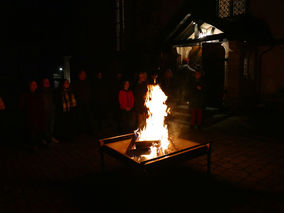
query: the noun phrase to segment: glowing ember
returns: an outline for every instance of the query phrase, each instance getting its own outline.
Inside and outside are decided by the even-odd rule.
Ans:
[[[146,95],[145,104],[148,110],[148,116],[146,120],[146,125],[142,130],[138,130],[138,136],[137,141],[151,141],[158,140],[161,142],[159,147],[154,146],[150,147],[151,151],[150,155],[143,155],[143,157],[152,158],[156,157],[158,153],[162,152],[164,154],[167,149],[168,149],[169,143],[168,131],[167,127],[164,122],[169,110],[166,104],[167,97],[158,84],[154,85],[148,85],[148,90]]]

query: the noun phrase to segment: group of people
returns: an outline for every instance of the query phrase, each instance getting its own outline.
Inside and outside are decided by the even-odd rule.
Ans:
[[[153,74],[148,80],[147,72],[140,72],[137,77],[137,80],[132,80],[121,75],[117,75],[116,82],[111,83],[104,79],[103,73],[97,73],[95,80],[91,81],[88,77],[85,70],[80,70],[75,80],[71,83],[66,79],[61,81],[58,88],[54,88],[48,78],[43,78],[40,83],[34,80],[30,81],[28,86],[28,90],[21,94],[19,102],[19,107],[22,117],[23,126],[25,129],[27,143],[33,147],[40,145],[46,145],[50,143],[57,143],[70,140],[76,134],[86,133],[87,134],[94,134],[95,131],[99,132],[104,129],[107,122],[107,118],[111,117],[120,133],[126,133],[144,126],[146,120],[147,112],[144,102],[148,83],[158,82],[168,97],[169,106],[177,100],[176,85],[173,79],[173,72],[169,69],[164,72],[161,78],[157,78],[157,74]],[[204,84],[201,77],[201,73],[196,71],[193,80],[190,84],[190,93],[191,113],[191,125],[201,127],[202,123],[204,100]],[[4,101],[0,96],[0,112],[5,110],[5,105]]]
[[[133,121],[137,128],[141,128],[145,125],[147,110],[144,104],[145,96],[147,89],[147,83],[159,83],[162,89],[168,97],[167,102],[168,106],[172,108],[179,104],[183,102],[188,101],[190,105],[190,112],[191,116],[190,127],[191,128],[197,127],[199,130],[202,129],[204,117],[204,108],[206,104],[206,86],[205,82],[203,78],[203,73],[201,69],[194,70],[194,72],[187,72],[184,76],[180,73],[183,79],[183,85],[181,85],[181,82],[173,78],[173,73],[171,69],[167,69],[163,74],[162,78],[158,78],[157,72],[151,76],[151,79],[147,80],[147,73],[139,73],[138,80],[134,86],[133,91],[129,89],[130,85],[129,81],[124,81],[123,87],[119,93],[119,100],[121,112],[121,121],[124,130],[128,130],[133,129]],[[180,91],[185,91],[182,95]]]

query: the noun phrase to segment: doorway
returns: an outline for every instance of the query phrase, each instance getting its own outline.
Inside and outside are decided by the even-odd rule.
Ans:
[[[224,64],[225,60],[225,51],[223,46],[221,46],[221,43],[203,43],[202,46],[202,65],[204,73],[204,78],[206,86],[206,106],[211,107],[217,107],[219,108],[223,106],[224,88],[225,72],[225,68]]]

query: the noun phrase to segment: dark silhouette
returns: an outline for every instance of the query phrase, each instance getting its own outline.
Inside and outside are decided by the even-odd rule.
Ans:
[[[200,129],[203,121],[203,111],[204,105],[205,99],[204,101],[205,93],[204,95],[205,90],[205,86],[202,79],[202,74],[200,71],[196,71],[194,77],[194,78],[190,85],[190,92],[189,90],[190,96],[190,101],[191,121],[191,125],[192,129],[197,123],[197,127]]]
[[[104,77],[102,72],[98,72],[95,79],[93,89],[94,98],[93,102],[94,104],[93,108],[94,112],[94,117],[96,122],[96,126],[98,131],[102,130],[104,127],[108,125],[112,113],[111,106],[111,101],[113,98],[111,95],[111,91],[112,85],[109,84]]]
[[[92,134],[93,130],[93,122],[91,107],[92,94],[91,85],[90,81],[87,78],[87,74],[85,70],[80,70],[78,74],[78,79],[74,81],[71,85],[72,91],[74,92],[75,98],[77,101],[78,106],[77,107],[77,114],[76,112],[77,118],[77,127],[78,133],[85,133]]]
[[[0,111],[4,111],[6,107],[5,108],[5,104],[2,98],[0,96]]]
[[[121,72],[117,72],[115,78],[113,85],[114,84],[112,92],[113,96],[114,97],[118,97],[120,91],[123,86],[123,74]],[[120,122],[120,104],[118,98],[113,98],[113,116],[114,122],[118,125]]]
[[[70,89],[69,84],[69,80],[65,79],[60,82],[60,85],[56,93],[56,109],[55,136],[59,138],[59,140],[70,140],[74,134],[75,129],[74,124],[77,102],[73,93]]]
[[[136,125],[138,128],[142,128],[145,124],[146,118],[146,108],[144,104],[145,100],[145,96],[147,92],[147,85],[146,80],[147,82],[147,77],[146,73],[142,72],[140,72],[138,76],[138,80],[136,84],[134,89],[135,105],[134,111],[135,113]]]
[[[182,63],[178,68],[175,75],[175,81],[176,93],[176,97],[178,104],[184,104],[188,101],[189,97],[189,93],[188,92],[190,89],[190,84],[193,78],[195,70],[188,65],[188,60],[186,59],[184,59]]]
[[[168,103],[172,103],[174,98],[174,86],[175,86],[174,84],[173,73],[171,69],[167,69],[164,73],[160,83],[161,87],[164,92],[168,97],[167,101]]]
[[[21,113],[22,111],[23,119],[23,126],[26,130],[26,138],[27,142],[32,148],[36,148],[37,146],[42,145],[42,143],[43,135],[47,128],[46,121],[46,117],[44,112],[43,103],[43,99],[41,94],[38,90],[38,86],[36,81],[31,81],[29,84],[29,90],[21,95],[20,100],[19,106]]]
[[[0,144],[4,143],[4,139],[8,138],[7,137],[7,121],[8,123],[6,108],[4,101],[0,95],[0,119],[1,117],[0,125],[1,139],[2,137]]]
[[[43,102],[43,106],[44,112],[46,119],[46,124],[47,128],[45,133],[44,136],[46,140],[47,143],[54,142],[54,143],[58,143],[59,141],[53,137],[54,130],[55,114],[54,92],[54,91],[52,87],[51,88],[50,82],[48,78],[44,78],[42,81],[41,95],[42,95]]]

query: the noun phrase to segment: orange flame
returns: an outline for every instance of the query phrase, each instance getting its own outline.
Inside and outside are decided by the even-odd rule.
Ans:
[[[148,85],[148,90],[146,95],[145,104],[148,110],[148,117],[146,120],[146,124],[143,129],[138,131],[138,141],[151,141],[158,140],[161,142],[160,147],[156,148],[157,147],[151,147],[151,153],[148,155],[144,155],[144,157],[149,158],[156,157],[158,152],[161,151],[163,154],[168,149],[169,143],[169,139],[167,125],[165,125],[165,119],[168,114],[169,109],[165,103],[167,99],[167,97],[158,84],[154,85]]]

